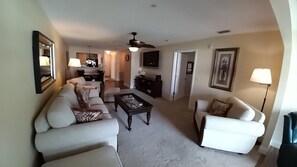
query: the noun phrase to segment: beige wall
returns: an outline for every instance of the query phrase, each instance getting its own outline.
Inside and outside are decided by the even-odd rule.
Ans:
[[[64,71],[66,46],[56,31],[50,23],[36,0],[5,0],[0,2],[1,9],[0,12],[0,20],[1,24],[0,29],[0,48],[1,52],[0,57],[0,74],[1,78],[0,87],[1,96],[0,125],[0,167],[31,167],[38,166],[38,155],[34,146],[34,134],[33,121],[42,106],[54,91],[55,91],[62,85],[64,77]],[[55,42],[56,60],[56,71],[57,81],[42,94],[36,94],[35,89],[32,52],[32,30],[40,31]]]
[[[160,67],[157,69],[143,69],[146,73],[153,74],[162,74],[163,88],[162,97],[169,100],[170,98],[171,77],[172,67],[173,56],[174,52],[180,52],[192,50],[198,50],[194,65],[195,69],[193,75],[193,80],[192,93],[190,97],[190,102],[189,107],[193,110],[195,100],[199,98],[206,99],[211,99],[214,97],[224,99],[229,96],[235,96],[252,105],[259,109],[261,108],[265,93],[265,86],[251,82],[249,80],[252,73],[253,69],[257,67],[270,68],[272,72],[272,78],[273,82],[269,90],[264,112],[268,119],[266,119],[266,124],[269,119],[275,97],[275,95],[278,85],[283,52],[283,46],[280,34],[278,31],[272,31],[268,32],[262,32],[227,36],[195,41],[179,44],[159,47],[160,53]],[[229,48],[231,47],[239,47],[240,49],[238,56],[236,72],[232,92],[224,91],[217,89],[209,88],[209,82],[212,68],[213,54],[215,48]],[[135,70],[139,68],[139,66],[134,66]],[[211,44],[212,48],[208,48]]]

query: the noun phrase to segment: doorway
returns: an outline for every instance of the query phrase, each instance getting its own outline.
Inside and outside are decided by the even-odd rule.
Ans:
[[[170,95],[172,101],[175,101],[184,97],[189,96],[190,96],[192,86],[193,74],[195,64],[194,63],[196,52],[197,51],[180,51],[174,53],[173,63],[172,76],[171,87],[171,91]]]
[[[104,56],[104,61],[103,65],[104,63],[105,76],[106,78],[110,78],[111,76],[111,53],[105,53]]]

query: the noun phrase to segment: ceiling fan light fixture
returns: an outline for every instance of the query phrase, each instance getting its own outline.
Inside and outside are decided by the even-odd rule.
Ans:
[[[137,52],[138,50],[138,48],[136,47],[131,46],[130,48],[129,46],[129,50],[132,52]]]

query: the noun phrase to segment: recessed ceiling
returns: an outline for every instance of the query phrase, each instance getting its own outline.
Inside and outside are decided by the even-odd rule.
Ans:
[[[45,13],[66,42],[71,46],[88,46],[114,50],[125,48],[127,41],[133,37],[129,34],[133,31],[138,32],[137,39],[156,46],[164,45],[214,37],[223,36],[216,32],[223,30],[230,30],[231,32],[224,35],[254,32],[272,30],[279,30],[269,0],[39,0],[40,3]]]

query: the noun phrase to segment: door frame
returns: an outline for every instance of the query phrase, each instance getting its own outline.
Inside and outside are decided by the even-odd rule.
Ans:
[[[190,97],[190,99],[192,94],[193,88],[194,79],[195,73],[196,65],[198,54],[198,49],[189,49],[191,50],[186,50],[174,51],[173,55],[172,68],[171,84],[170,93],[170,100],[173,101],[175,100],[174,97],[175,92],[177,84],[176,86],[176,77],[178,70],[178,66],[182,65],[181,64],[180,60],[179,62],[177,61],[182,59],[180,58],[182,57],[178,58],[179,55],[182,56],[182,53],[193,52],[194,52],[195,58],[194,56],[194,61],[193,74],[192,74],[193,76],[191,84]],[[190,103],[190,100],[189,101]]]

